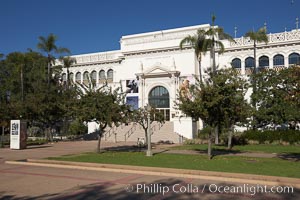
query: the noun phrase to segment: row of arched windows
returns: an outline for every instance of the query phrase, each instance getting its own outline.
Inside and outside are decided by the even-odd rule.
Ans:
[[[289,65],[298,64],[299,66],[300,62],[300,55],[297,53],[293,53],[289,55],[288,59],[289,59],[288,63]],[[282,54],[278,54],[273,57],[273,66],[283,66],[285,65],[284,61],[284,57]],[[264,55],[264,56],[259,57],[258,63],[258,67],[264,67],[269,66],[269,57]],[[245,60],[245,68],[255,67],[254,66],[254,58],[252,57],[247,57]],[[241,59],[238,58],[234,58],[231,63],[233,68],[241,68]]]
[[[113,80],[113,71],[114,70],[110,69],[106,72],[104,70],[100,70],[98,76],[99,74],[99,81],[102,82],[106,80],[109,82],[112,82]],[[93,81],[96,82],[97,78],[97,73],[95,70],[90,73],[87,71],[86,70],[83,74],[83,82],[86,83],[87,83],[89,78]],[[77,72],[75,75],[75,81],[77,82],[81,82],[81,72]],[[67,80],[67,76],[66,73],[63,73],[62,76],[63,81],[65,81]],[[74,80],[74,73],[71,72],[69,76],[70,80]]]

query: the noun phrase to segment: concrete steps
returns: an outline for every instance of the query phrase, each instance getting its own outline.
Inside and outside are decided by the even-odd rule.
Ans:
[[[139,138],[145,138],[145,133],[143,128],[138,124],[134,123],[131,123],[126,126],[124,125],[117,127],[107,128],[105,133],[104,136],[104,140],[112,142],[130,142],[137,142]],[[152,143],[162,142],[179,143],[179,135],[175,133],[174,134],[173,126],[173,122],[168,121],[163,124],[161,124],[157,122],[153,122],[151,125],[151,134],[152,132],[151,141]]]

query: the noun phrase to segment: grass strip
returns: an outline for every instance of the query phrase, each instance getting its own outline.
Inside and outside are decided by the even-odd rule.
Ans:
[[[48,159],[57,160],[79,162],[102,163],[110,164],[129,165],[142,166],[159,167],[170,168],[187,169],[200,170],[226,172],[239,173],[276,176],[300,178],[300,162],[283,160],[279,158],[254,158],[234,156],[215,156],[212,160],[208,160],[206,156],[200,155],[169,154],[165,153],[156,154],[151,157],[146,157],[144,152],[106,152],[101,154],[93,153],[89,153],[83,154],[50,158]]]

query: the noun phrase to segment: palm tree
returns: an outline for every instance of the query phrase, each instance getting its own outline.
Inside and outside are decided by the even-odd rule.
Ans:
[[[225,33],[222,27],[215,27],[215,23],[216,17],[215,15],[212,15],[212,24],[210,28],[206,31],[206,35],[210,38],[207,41],[207,45],[208,47],[211,51],[211,56],[213,61],[212,66],[213,74],[217,73],[216,72],[216,68],[215,53],[215,48],[217,47],[219,48],[219,52],[220,54],[224,53],[225,49],[224,45],[223,44],[220,40],[224,40],[224,39],[232,41],[234,41],[232,37],[229,34]]]
[[[196,34],[193,36],[190,35],[181,40],[180,45],[179,45],[181,50],[185,44],[189,44],[190,45],[194,48],[196,57],[197,57],[199,69],[200,82],[202,83],[202,73],[201,66],[202,54],[204,54],[207,52],[206,37],[206,31],[202,30],[203,29],[198,29]]]
[[[57,39],[57,36],[51,33],[47,38],[46,38],[42,36],[39,37],[39,43],[37,44],[37,48],[46,53],[48,58],[47,69],[48,74],[47,75],[48,81],[48,85],[50,84],[51,74],[50,70],[52,65],[56,64],[55,63],[55,58],[52,54],[53,52],[57,54],[68,53],[70,53],[69,49],[60,47],[57,47],[55,43]]]
[[[266,28],[264,27],[262,28],[260,28],[257,32],[251,31],[247,32],[245,35],[245,37],[249,37],[253,42],[254,46],[254,73],[255,75],[257,71],[256,62],[256,53],[257,43],[261,42],[265,42],[267,45],[268,41],[268,38],[266,32]]]
[[[70,74],[69,72],[69,68],[74,64],[76,64],[76,59],[69,56],[65,56],[67,57],[61,57],[60,60],[63,64],[64,67],[67,68],[67,88],[69,88],[70,79],[69,74]]]
[[[255,75],[257,74],[256,59],[256,55],[257,43],[262,42],[268,43],[268,38],[266,32],[266,28],[264,27],[262,28],[260,28],[257,32],[251,31],[247,32],[245,35],[245,37],[249,37],[253,42],[254,46],[253,45],[254,55],[254,66],[253,75],[254,73],[253,80],[253,94],[256,94],[257,87],[256,84],[256,77]],[[252,100],[253,107],[256,109],[256,100],[254,97]]]
[[[193,36],[190,35],[181,40],[180,44],[180,48],[182,49],[184,44],[189,44],[195,49],[195,53],[197,57],[199,64],[199,70],[200,80],[202,83],[202,75],[201,64],[202,54],[205,54],[209,49],[210,51],[212,59],[213,57],[213,62],[212,67],[214,74],[216,71],[215,50],[215,46],[219,47],[219,52],[220,54],[224,52],[225,50],[223,43],[220,40],[226,39],[232,41],[234,41],[232,37],[228,34],[224,32],[223,28],[219,27],[215,27],[215,19],[216,19],[215,15],[212,15],[212,25],[207,31],[199,29],[195,35]]]

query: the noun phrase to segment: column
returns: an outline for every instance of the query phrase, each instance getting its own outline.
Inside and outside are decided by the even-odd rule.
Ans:
[[[245,60],[241,60],[241,75],[245,75]]]
[[[284,55],[284,67],[287,68],[289,67],[289,56],[288,55]]]
[[[96,72],[96,87],[98,87],[99,83],[99,73],[100,71],[95,70]]]
[[[274,68],[273,57],[269,57],[269,69],[273,69]]]

